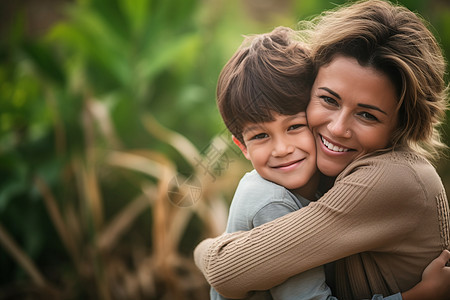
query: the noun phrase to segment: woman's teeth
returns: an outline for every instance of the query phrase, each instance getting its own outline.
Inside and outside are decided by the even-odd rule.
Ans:
[[[336,152],[346,152],[350,150],[348,149],[344,148],[334,145],[330,142],[326,140],[322,137],[321,137],[323,144],[329,149]]]

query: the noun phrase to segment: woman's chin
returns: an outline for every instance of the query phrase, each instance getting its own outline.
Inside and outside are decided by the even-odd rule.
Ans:
[[[339,173],[343,171],[346,166],[342,166],[338,164],[335,163],[337,162],[329,161],[323,161],[325,162],[318,161],[317,164],[318,168],[322,174],[323,174],[330,177],[335,177],[339,175]]]

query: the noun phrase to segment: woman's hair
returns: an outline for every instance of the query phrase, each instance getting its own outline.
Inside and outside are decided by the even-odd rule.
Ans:
[[[447,146],[441,142],[441,138],[438,128],[445,116],[448,86],[444,82],[445,67],[446,67],[441,48],[433,35],[420,17],[406,8],[386,1],[376,0],[369,1],[358,1],[324,13],[313,20],[313,29],[310,34],[312,53],[315,65],[315,73],[322,66],[330,63],[337,54],[357,59],[361,66],[373,68],[388,76],[396,87],[398,98],[398,111],[399,119],[397,128],[392,136],[391,147],[406,145],[429,158],[437,157],[440,150]]]
[[[273,112],[284,115],[293,115],[306,110],[310,97],[310,93],[313,81],[313,64],[308,51],[302,43],[295,39],[297,33],[293,30],[285,27],[276,27],[273,32],[246,37],[243,43],[226,64],[220,74],[217,87],[217,104],[225,124],[231,133],[243,143],[242,133],[245,125],[249,123],[268,122],[274,120]]]

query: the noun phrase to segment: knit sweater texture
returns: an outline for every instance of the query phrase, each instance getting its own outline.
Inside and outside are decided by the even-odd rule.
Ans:
[[[383,153],[373,153],[351,163],[337,178],[334,185],[322,198],[306,207],[246,232],[224,234],[214,239],[208,239],[199,244],[194,252],[195,262],[211,285],[219,292],[228,298],[244,298],[249,291],[266,290],[301,272],[336,260],[336,296],[340,299],[370,299],[373,294],[389,295],[408,290],[420,281],[423,269],[445,249],[449,249],[449,207],[443,184],[434,167],[425,159],[409,151],[392,151]]]

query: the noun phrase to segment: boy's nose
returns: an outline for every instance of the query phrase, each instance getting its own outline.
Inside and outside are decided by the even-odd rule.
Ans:
[[[279,140],[274,143],[274,147],[272,151],[272,156],[277,157],[284,156],[293,152],[294,151],[294,147],[291,142],[290,144],[288,141]]]

